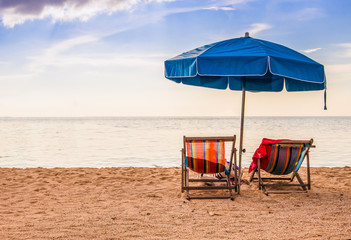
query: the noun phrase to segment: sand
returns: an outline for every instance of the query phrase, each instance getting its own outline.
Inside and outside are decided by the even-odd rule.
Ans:
[[[285,194],[264,195],[254,183],[242,186],[241,195],[235,195],[235,200],[195,200],[187,201],[180,191],[180,168],[104,168],[100,169],[88,168],[20,169],[0,168],[0,239],[299,239],[351,239],[351,167],[342,168],[312,168],[312,189],[307,193],[296,192]],[[247,168],[244,177],[248,179]],[[306,169],[301,169],[303,176]]]

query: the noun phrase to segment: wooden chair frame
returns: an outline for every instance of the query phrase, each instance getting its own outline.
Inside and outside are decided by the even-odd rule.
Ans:
[[[309,152],[310,148],[314,148],[313,139],[308,140],[285,140],[281,141],[277,144],[283,147],[298,147],[302,144],[308,144],[307,149],[303,157],[302,162],[307,158],[307,184],[304,183],[298,172],[299,168],[291,173],[291,177],[285,178],[287,177],[261,177],[261,159],[257,159],[257,168],[253,169],[250,177],[250,183],[254,180],[258,180],[258,186],[261,191],[262,188],[263,193],[267,195],[270,193],[280,194],[278,193],[291,193],[284,191],[274,191],[268,192],[266,187],[272,187],[281,186],[292,187],[296,186],[301,187],[304,191],[311,190],[310,169],[310,163]],[[264,180],[273,181],[282,181],[286,180],[292,182],[296,176],[299,183],[297,184],[291,183],[283,184],[265,183]],[[255,173],[257,173],[257,177],[253,177]]]
[[[186,197],[188,200],[193,199],[218,199],[229,198],[234,201],[232,190],[237,191],[238,187],[238,175],[236,153],[237,149],[235,147],[236,136],[212,137],[189,137],[183,136],[183,143],[184,145],[182,151],[181,149],[182,155],[182,165],[181,163],[182,168],[181,189],[182,192],[186,191]],[[218,140],[228,142],[232,142],[232,146],[230,156],[230,165],[231,167],[234,159],[234,184],[232,184],[229,177],[232,170],[232,166],[229,170],[229,174],[224,177],[224,179],[206,178],[189,178],[189,168],[185,166],[184,162],[186,157],[186,141],[199,140],[199,141],[208,140]],[[203,190],[228,190],[230,194],[226,195],[215,195],[211,196],[207,195],[203,196],[190,196],[190,190],[194,191]],[[227,184],[224,186],[190,186],[190,183],[194,182],[204,182],[202,183],[211,182],[211,183],[218,182],[224,182]]]

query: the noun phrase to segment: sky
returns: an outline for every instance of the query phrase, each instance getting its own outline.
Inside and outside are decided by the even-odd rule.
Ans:
[[[106,116],[240,116],[241,106],[241,92],[235,91],[210,89],[174,83],[164,78],[164,61],[189,50],[211,43],[227,39],[241,37],[247,32],[253,37],[281,44],[300,52],[324,65],[327,78],[327,101],[328,111],[324,111],[324,91],[296,93],[247,93],[245,114],[251,116],[351,116],[351,0],[225,0],[221,1],[205,0],[19,0],[0,0],[0,117],[71,117]]]

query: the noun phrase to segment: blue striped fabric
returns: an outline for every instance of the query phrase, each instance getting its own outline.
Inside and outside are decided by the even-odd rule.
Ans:
[[[294,171],[298,171],[301,165],[306,154],[307,148],[306,146],[302,145],[298,147],[283,147],[278,144],[274,144],[271,148],[269,159],[269,162],[266,169],[263,169],[271,174],[278,175],[284,175],[289,174]]]

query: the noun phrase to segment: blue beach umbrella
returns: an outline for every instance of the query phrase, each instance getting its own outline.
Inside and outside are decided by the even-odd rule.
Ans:
[[[324,66],[300,53],[281,45],[263,40],[251,38],[247,32],[244,37],[231,39],[206,45],[184,53],[165,61],[165,77],[177,83],[219,89],[228,89],[242,91],[241,127],[240,134],[239,159],[239,170],[241,173],[241,165],[243,149],[243,141],[245,98],[246,91],[261,92],[279,92],[283,90],[284,86],[288,92],[326,90],[326,79],[324,70]],[[325,108],[326,110],[326,92],[324,95]]]

